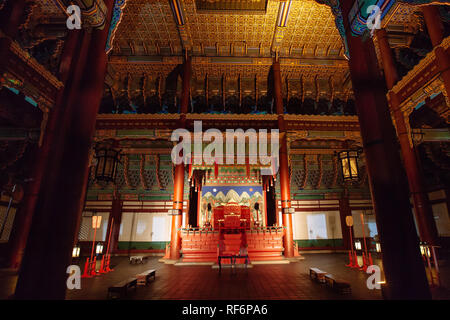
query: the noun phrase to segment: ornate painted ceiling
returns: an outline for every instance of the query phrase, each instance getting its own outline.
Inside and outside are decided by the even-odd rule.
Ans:
[[[120,26],[117,31],[114,44],[116,48],[128,47],[129,45],[144,46],[148,48],[156,48],[157,44],[164,47],[171,45],[175,48],[181,47],[180,39],[175,21],[172,12],[169,1],[147,0],[128,0],[125,8]]]
[[[197,79],[226,77],[227,79],[240,77],[266,79],[274,52],[278,52],[282,68],[282,76],[289,79],[329,79],[330,75],[338,83],[344,83],[348,73],[348,66],[344,54],[343,42],[335,24],[335,19],[329,6],[320,4],[314,0],[295,0],[285,2],[277,0],[230,1],[214,0],[128,0],[123,15],[121,23],[117,30],[110,60],[110,75],[119,74],[149,75],[155,78],[159,75],[166,76],[178,64],[182,62],[183,49],[187,49],[193,57],[193,77]],[[388,16],[389,26],[396,30],[408,31],[418,23],[413,13],[415,8],[405,5],[400,5]],[[284,12],[287,12],[285,20],[281,21]]]
[[[320,73],[321,65],[324,65],[323,74],[329,74],[329,65],[342,69],[347,68],[342,55],[342,41],[334,23],[334,18],[328,6],[317,4],[314,0],[292,1],[286,26],[279,29],[277,21],[280,10],[280,0],[268,0],[264,11],[238,10],[199,10],[198,3],[203,1],[187,0],[179,0],[184,26],[178,26],[168,1],[142,0],[129,0],[124,12],[122,21],[116,33],[113,55],[123,56],[136,55],[162,55],[166,56],[181,55],[183,47],[189,49],[194,56],[206,57],[198,60],[199,64],[194,63],[194,75],[207,73],[206,69],[210,69],[219,74],[227,73],[232,69],[238,69],[231,73],[252,76],[256,73],[266,74],[271,61],[260,58],[270,58],[274,50],[275,35],[282,40],[277,47],[280,57],[290,57],[294,59],[307,58],[321,58],[314,61],[304,61],[300,64],[296,61],[286,62],[295,66],[298,72],[302,65],[308,73],[311,65]],[[156,70],[150,61],[143,59],[137,63],[126,61],[129,66],[125,67],[117,60],[112,59],[111,63],[119,73],[134,67],[140,72],[152,73]],[[234,1],[210,1],[210,7],[219,7]],[[246,1],[256,7],[260,1]],[[220,59],[216,57],[233,57],[234,59]],[[187,38],[182,41],[181,33]]]
[[[270,53],[276,27],[280,4],[280,0],[268,0],[266,11],[248,11],[244,10],[222,11],[204,11],[197,8],[195,0],[181,0],[182,14],[186,31],[194,52],[207,54],[209,48],[218,49],[219,55],[239,55],[241,48],[247,46],[247,50],[256,48],[266,54]],[[321,5],[312,0],[294,0],[291,4],[283,38],[281,55],[291,52],[301,51],[305,54],[312,54],[315,50],[316,55],[338,54],[342,46],[341,39],[335,25],[334,18],[329,7],[325,5]],[[131,44],[137,46],[156,47],[156,42],[160,47],[172,45],[175,50],[182,46],[176,23],[169,2],[153,0],[129,0],[124,10],[123,19],[116,35],[116,45],[120,48],[126,48]],[[234,52],[230,52],[234,46]]]
[[[329,6],[323,0],[294,0],[288,1],[270,0],[127,0],[120,24],[116,31],[109,63],[107,83],[112,86],[117,78],[123,78],[130,74],[136,79],[146,76],[151,79],[164,78],[183,61],[183,50],[187,49],[193,58],[193,82],[203,83],[206,77],[213,82],[225,78],[227,82],[239,79],[256,79],[258,90],[265,91],[263,82],[267,79],[273,55],[278,54],[281,64],[284,89],[289,96],[289,89],[297,92],[296,86],[306,87],[306,91],[329,91],[332,86],[336,93],[347,94],[351,89],[342,39],[335,24],[335,18]],[[415,13],[418,8],[405,4],[396,4],[383,21],[394,34],[391,40],[393,47],[406,45],[420,24],[420,20]],[[39,0],[34,3],[28,25],[32,26],[45,19],[65,19],[65,14],[58,5],[59,0]],[[204,90],[199,86],[194,86],[194,90]],[[219,90],[212,85],[209,90]]]

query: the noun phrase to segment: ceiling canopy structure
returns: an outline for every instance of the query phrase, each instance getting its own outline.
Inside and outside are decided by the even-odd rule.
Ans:
[[[122,79],[132,77],[135,85],[147,77],[152,82],[159,78],[166,79],[183,60],[186,53],[192,57],[192,78],[194,91],[207,90],[200,84],[210,81],[209,90],[220,90],[220,81],[232,88],[237,79],[256,82],[255,88],[264,94],[271,64],[274,56],[279,56],[286,94],[300,92],[296,87],[304,88],[306,92],[311,91],[317,97],[325,92],[333,91],[332,96],[336,94],[347,98],[352,92],[348,69],[345,33],[340,26],[340,2],[336,0],[148,0],[116,0],[107,47],[109,62],[107,82],[110,87]],[[420,23],[415,13],[417,1],[364,0],[359,12],[355,16],[353,26],[356,33],[368,18],[363,10],[372,5],[379,5],[383,10],[383,26],[397,34],[390,38],[392,47],[409,45],[410,34],[416,31]],[[39,16],[66,17],[62,9],[66,1],[42,0],[34,10]],[[76,0],[86,5],[91,0]],[[122,84],[125,90],[130,80]],[[165,90],[163,81],[161,90]]]
[[[120,22],[117,26],[112,46],[110,67],[113,72],[141,74],[166,74],[182,61],[184,51],[197,58],[193,64],[194,77],[215,74],[219,75],[226,74],[232,77],[242,76],[252,78],[256,75],[266,77],[273,56],[278,55],[284,68],[283,73],[289,78],[300,79],[301,76],[310,78],[334,75],[343,82],[348,69],[345,56],[345,46],[341,35],[336,25],[336,19],[331,6],[335,1],[293,0],[289,1],[269,0],[233,1],[211,0],[129,0],[124,3]],[[396,5],[389,17],[393,25],[406,26],[416,24],[410,7]]]

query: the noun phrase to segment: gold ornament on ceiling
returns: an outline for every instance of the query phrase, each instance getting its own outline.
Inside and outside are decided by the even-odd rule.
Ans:
[[[200,11],[204,10],[209,11],[243,11],[265,11],[268,0],[196,0],[196,8]]]

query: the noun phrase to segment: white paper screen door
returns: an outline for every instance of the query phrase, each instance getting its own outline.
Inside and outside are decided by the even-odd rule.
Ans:
[[[153,217],[152,230],[152,241],[165,241],[165,236],[167,224],[167,217],[162,215],[160,216],[155,216]]]
[[[327,229],[326,218],[325,214],[308,214],[307,217],[307,222],[309,235],[309,239],[327,239]]]

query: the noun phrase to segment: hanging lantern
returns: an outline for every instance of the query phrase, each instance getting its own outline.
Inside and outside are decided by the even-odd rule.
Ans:
[[[360,149],[355,150],[350,150],[342,151],[338,153],[338,158],[341,164],[342,175],[344,182],[353,182],[359,180],[359,174],[358,161]]]
[[[97,161],[96,160],[95,176],[96,180],[110,182],[114,182],[116,176],[117,170],[117,166],[120,161],[120,151],[115,150],[110,148],[111,149],[104,148],[96,149],[96,153],[95,157]]]

